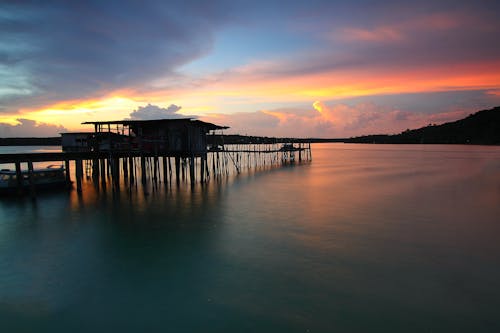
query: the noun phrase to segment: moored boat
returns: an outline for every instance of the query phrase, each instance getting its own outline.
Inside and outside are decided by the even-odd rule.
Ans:
[[[64,166],[50,165],[44,168],[34,169],[31,174],[32,178],[30,182],[30,172],[27,170],[21,170],[21,176],[22,178],[20,182],[18,181],[16,171],[8,169],[0,169],[0,194],[16,192],[19,188],[26,189],[33,185],[36,190],[41,189],[62,188],[66,187],[67,183]]]
[[[293,143],[286,143],[282,145],[282,147],[278,150],[287,152],[290,151],[296,151],[301,150],[301,149],[294,146]]]

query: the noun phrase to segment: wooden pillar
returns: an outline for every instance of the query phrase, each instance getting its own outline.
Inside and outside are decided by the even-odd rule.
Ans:
[[[92,178],[94,183],[97,184],[98,184],[99,178],[99,174],[100,170],[99,165],[99,160],[97,159],[93,159],[92,162]]]
[[[189,163],[190,175],[190,179],[191,185],[194,185],[195,183],[195,157],[191,155]]]
[[[28,166],[28,178],[30,190],[30,194],[33,198],[35,195],[35,185],[33,169],[33,164],[32,160],[27,162]]]
[[[181,171],[182,180],[185,181],[186,177],[186,158],[182,158]]]
[[[165,183],[169,182],[167,181],[168,173],[168,167],[167,158],[169,157],[163,156],[163,161],[162,159],[163,165],[163,182]]]
[[[130,183],[133,184],[134,184],[135,180],[135,170],[134,161],[134,157],[129,157],[128,160],[130,172],[129,174],[130,178]]]
[[[23,177],[22,175],[20,162],[15,162],[16,174],[16,179],[18,194],[22,194]]]
[[[175,159],[175,164],[176,182],[178,186],[180,182],[180,176],[179,178],[180,172],[180,157],[176,156]]]
[[[127,159],[125,156],[122,161],[123,167],[124,179],[127,179],[128,177],[128,166]]]
[[[168,168],[169,178],[169,182],[171,185],[172,171],[172,166],[170,157],[168,157]]]
[[[206,154],[200,157],[200,182],[203,184],[205,181],[205,168],[206,158]]]
[[[119,188],[120,176],[120,162],[118,157],[114,157],[111,159],[112,165],[112,175],[114,187]]]
[[[107,161],[107,166],[106,170],[107,178],[109,178],[111,173],[111,158],[106,159]]]
[[[76,161],[75,159],[75,167],[77,186],[77,192],[80,193],[82,192],[82,187],[83,169],[83,164],[81,159],[77,159]]]
[[[71,185],[71,177],[70,166],[70,162],[67,158],[65,161],[65,177],[67,186],[70,187]]]
[[[153,158],[153,178],[155,183],[157,182],[159,177],[158,178],[159,168],[159,159],[157,155],[156,154]]]
[[[104,159],[100,159],[100,165],[101,183],[104,190],[106,187],[106,160]]]
[[[216,174],[216,163],[215,165],[216,157],[215,159],[216,155],[217,154],[218,157],[218,153],[211,153],[213,154],[211,154],[212,158],[212,174],[214,178]]]
[[[143,184],[147,183],[146,182],[146,175],[147,171],[146,168],[146,164],[145,157],[143,156],[140,157],[141,161],[141,179]]]

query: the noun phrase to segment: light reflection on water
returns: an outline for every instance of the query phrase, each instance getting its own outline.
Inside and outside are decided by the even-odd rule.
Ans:
[[[405,331],[496,332],[500,327],[496,312],[500,304],[499,232],[500,200],[500,149],[496,147],[444,146],[401,146],[322,144],[313,146],[313,163],[244,174],[193,188],[186,184],[180,187],[150,186],[146,192],[139,185],[113,192],[111,186],[97,192],[91,181],[85,181],[82,197],[74,191],[42,195],[35,200],[4,200],[0,202],[0,323],[13,331],[36,329],[40,331],[113,329],[124,331],[170,330],[184,332],[200,331],[369,332]]]

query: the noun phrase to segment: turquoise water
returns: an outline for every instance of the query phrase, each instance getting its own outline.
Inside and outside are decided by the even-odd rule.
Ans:
[[[83,196],[78,196],[76,191],[45,194],[35,199],[3,198],[0,202],[0,324],[4,332],[84,332],[106,330],[125,332],[149,331],[201,332],[498,332],[500,328],[500,235],[500,147],[461,146],[313,144],[313,162],[230,177],[203,186],[172,188],[161,185],[145,193],[140,187],[121,187],[121,192],[96,190],[90,181],[84,181]]]

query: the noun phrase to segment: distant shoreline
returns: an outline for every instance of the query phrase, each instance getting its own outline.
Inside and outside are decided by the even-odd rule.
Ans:
[[[278,138],[250,136],[232,135],[224,135],[223,137],[217,136],[216,144],[265,144],[290,142],[299,143],[335,143],[358,144],[420,144],[433,145],[438,144],[461,145],[480,145],[499,146],[500,143],[457,142],[407,142],[397,139],[398,135],[370,135],[351,138],[342,138],[340,139],[332,138]],[[61,146],[61,139],[58,137],[51,137],[45,138],[0,138],[0,146]],[[208,144],[214,144],[213,139],[209,137]]]
[[[294,143],[353,143],[398,144],[435,144],[500,145],[500,106],[491,109],[476,112],[463,119],[438,125],[433,124],[417,129],[408,129],[399,134],[390,135],[386,134],[361,136],[349,138],[283,138],[239,135],[235,134],[217,135],[207,135],[207,143],[212,145],[235,144],[255,144]],[[61,146],[61,137],[54,137],[40,138],[32,137],[30,138],[0,138],[0,146]]]
[[[61,137],[22,137],[20,138],[0,138],[0,146],[61,146]]]

